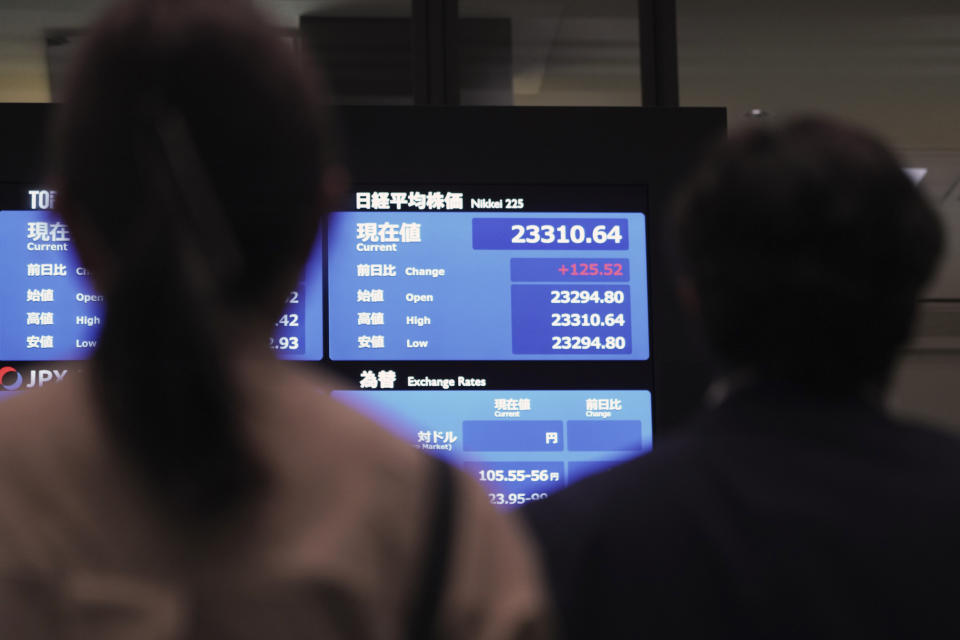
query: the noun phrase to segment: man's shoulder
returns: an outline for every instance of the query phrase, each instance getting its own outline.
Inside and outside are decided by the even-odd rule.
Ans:
[[[611,538],[641,535],[657,535],[650,523],[675,520],[689,494],[697,492],[703,469],[709,466],[710,445],[692,429],[686,428],[660,443],[643,455],[587,477],[542,501],[525,505],[523,512],[539,539],[548,547],[552,544],[597,547],[611,542]],[[571,548],[569,553],[580,553]]]
[[[960,437],[943,428],[892,414],[880,404],[855,397],[834,397],[766,389],[743,394],[702,415],[692,424],[697,434],[725,454],[790,458],[828,458],[831,462],[855,464],[865,471],[872,469],[878,472],[915,469],[923,474],[960,474]]]
[[[741,403],[704,412],[657,441],[650,452],[578,482],[542,502],[532,504],[524,510],[537,532],[551,537],[560,528],[570,535],[618,535],[617,530],[638,529],[653,535],[649,522],[664,517],[680,526],[685,515],[695,519],[709,509],[720,487],[725,487],[727,501],[777,495],[789,501],[808,473],[812,479],[803,490],[815,491],[832,482],[838,491],[876,479],[878,486],[895,486],[911,494],[927,493],[934,497],[960,481],[960,439],[936,427],[891,416],[882,410],[860,406],[816,406],[771,408],[764,404]]]

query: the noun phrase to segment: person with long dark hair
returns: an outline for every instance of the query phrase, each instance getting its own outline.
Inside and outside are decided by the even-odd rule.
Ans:
[[[312,248],[323,214],[336,202],[344,181],[324,93],[292,51],[247,0],[132,0],[115,5],[87,34],[54,128],[53,178],[58,188],[58,208],[108,305],[103,330],[85,376],[72,376],[56,387],[7,400],[0,410],[0,636],[128,638],[543,638],[546,608],[532,556],[516,523],[491,508],[479,488],[328,397],[323,379],[275,361],[266,347],[273,322]]]

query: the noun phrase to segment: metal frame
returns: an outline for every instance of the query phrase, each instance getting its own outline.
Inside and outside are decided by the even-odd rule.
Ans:
[[[459,32],[459,0],[412,0],[413,71],[415,105],[460,105],[458,38]],[[643,106],[679,107],[679,90],[677,52],[676,0],[638,0],[641,72]],[[50,29],[45,34],[48,41],[75,37],[84,31],[77,29]],[[297,32],[285,31],[284,35],[296,37]]]
[[[639,0],[639,20],[641,59],[642,106],[679,107],[679,93],[677,39],[676,0]]]
[[[412,0],[413,57],[414,63],[414,97],[416,105],[458,105],[460,101],[458,41],[458,0]]]
[[[415,103],[419,105],[459,105],[458,15],[459,0],[412,0],[412,13]],[[676,0],[638,0],[638,26],[640,33],[640,58],[641,62],[642,104],[646,107],[679,107],[679,93]]]

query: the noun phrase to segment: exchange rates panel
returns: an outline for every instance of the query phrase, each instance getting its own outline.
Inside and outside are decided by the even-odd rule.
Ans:
[[[647,451],[652,447],[652,422],[651,393],[645,390],[526,390],[505,391],[402,391],[374,394],[358,391],[333,391],[334,397],[393,426],[397,433],[424,451],[444,458],[459,465],[485,487],[493,505],[516,506],[542,499],[572,482]]]
[[[327,234],[329,359],[355,388],[334,390],[334,398],[376,418],[420,450],[452,461],[486,487],[491,503],[509,508],[541,499],[583,477],[646,452],[652,447],[654,390],[649,321],[646,192],[643,187],[450,185],[424,188],[417,185],[366,186],[351,195],[349,207],[330,215]]]

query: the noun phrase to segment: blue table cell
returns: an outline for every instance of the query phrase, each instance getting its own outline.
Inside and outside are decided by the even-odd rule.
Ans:
[[[565,472],[563,462],[466,462],[463,466],[465,471],[476,481],[491,490],[525,493],[555,492],[565,487]]]
[[[511,272],[511,281],[518,282],[629,282],[629,260],[625,258],[598,259],[590,258],[571,258],[567,259],[543,258],[514,258],[510,260]]]
[[[570,420],[567,424],[567,438],[569,451],[644,451],[643,430],[641,420]]]
[[[306,308],[306,284],[301,282],[296,289],[290,293],[281,314],[275,324],[274,334],[271,338],[269,343],[271,348],[277,352],[278,357],[289,358],[306,353],[307,337],[305,330],[306,320],[302,309]]]
[[[512,345],[514,354],[560,354],[566,357],[601,354],[630,354],[632,350],[632,330],[630,310],[630,287],[626,285],[511,285]]]
[[[563,422],[558,420],[477,420],[479,421],[463,421],[463,451],[563,451]]]
[[[569,251],[573,249],[605,251],[621,251],[629,249],[628,222],[625,218],[601,218],[592,216],[588,218],[473,218],[473,248],[485,250],[552,250]]]
[[[61,361],[85,359],[93,353],[106,317],[106,304],[96,291],[88,270],[81,265],[71,235],[54,212],[37,210],[25,211],[1,210],[0,215],[0,296],[0,361]],[[269,343],[280,358],[320,360],[323,356],[323,301],[322,290],[323,256],[318,243],[304,273],[305,280],[288,299]],[[308,287],[316,292],[308,302],[305,294]]]
[[[328,294],[330,359],[341,361],[467,361],[548,360],[635,360],[648,358],[646,246],[643,213],[559,213],[499,212],[485,216],[396,210],[369,212],[333,212],[330,217],[328,243]],[[524,331],[561,337],[556,349],[548,338],[546,348],[514,349],[510,286],[551,286],[513,284],[514,258],[576,260],[576,274],[584,263],[587,271],[622,273],[630,280],[590,279],[559,280],[551,288],[566,291],[558,295],[554,310],[540,306],[537,326]],[[512,243],[511,226],[522,221],[539,225],[541,239],[544,227],[554,228],[556,251],[518,251],[513,248],[536,247],[536,243]],[[624,333],[604,335],[574,331],[584,318],[559,317],[554,325],[551,313],[586,314],[601,313],[602,323],[609,321]],[[502,249],[474,250],[474,239],[487,248],[489,242],[474,234],[474,222],[483,232],[508,233]],[[620,291],[605,291],[595,304],[574,302],[579,294],[569,291],[619,286]],[[388,227],[391,234],[398,228],[415,228],[419,232],[405,240],[384,242],[380,231]],[[582,336],[601,337],[602,348],[583,348]],[[593,224],[589,240],[600,240],[617,251],[597,250],[597,242],[587,243],[587,223]],[[569,242],[560,244],[560,225],[564,226]],[[599,227],[602,222],[629,222],[616,231],[616,224]],[[591,328],[598,320],[590,315],[584,320]],[[378,240],[358,241],[358,237],[374,236]],[[509,216],[506,228],[498,216]],[[549,304],[549,287],[543,299]],[[307,338],[316,335],[307,328]]]

